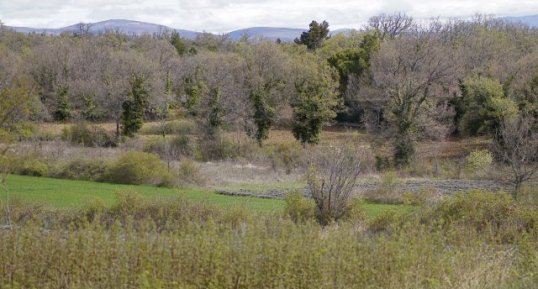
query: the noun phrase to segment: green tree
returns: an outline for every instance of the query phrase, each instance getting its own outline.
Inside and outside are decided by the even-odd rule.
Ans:
[[[295,39],[295,43],[298,44],[306,45],[309,50],[314,50],[321,47],[324,41],[328,38],[329,30],[329,25],[325,20],[321,23],[315,22],[317,21],[312,21],[309,25],[309,30],[302,33],[300,37]]]
[[[354,75],[360,77],[370,70],[371,56],[380,49],[380,39],[378,33],[369,33],[364,36],[358,48],[347,48],[331,56],[328,60],[329,64],[336,69],[339,75],[339,80],[340,84],[339,88],[341,97],[343,98],[347,90],[347,88],[350,77]]]
[[[336,95],[336,82],[333,78],[328,67],[319,64],[318,67],[305,67],[307,74],[297,79],[295,83],[296,95],[290,103],[293,110],[293,121],[292,130],[294,137],[303,144],[317,144],[324,124],[336,116],[335,108],[339,105]]]
[[[57,91],[57,104],[56,109],[54,113],[54,119],[58,121],[63,121],[68,120],[71,116],[69,105],[69,101],[68,88],[67,86],[60,86]]]
[[[460,84],[461,95],[456,102],[456,111],[460,113],[459,120],[459,126],[461,130],[471,135],[492,134],[498,130],[501,123],[504,119],[511,118],[518,114],[518,108],[516,103],[512,100],[506,97],[501,83],[493,79],[482,77],[473,77]]]
[[[144,113],[147,106],[148,92],[145,86],[145,80],[144,76],[135,74],[131,78],[129,82],[130,86],[128,93],[128,97],[122,104],[123,111],[122,112],[122,133],[123,135],[132,137],[142,127],[144,118]]]
[[[260,146],[262,145],[262,142],[268,138],[270,128],[272,127],[275,114],[275,110],[274,105],[270,105],[268,97],[264,93],[264,91],[253,91],[250,96],[253,104],[254,110],[254,121],[256,128],[255,138]]]
[[[170,42],[174,47],[176,50],[178,54],[178,55],[183,56],[187,51],[186,45],[184,41],[180,36],[178,32],[174,31],[171,35]]]

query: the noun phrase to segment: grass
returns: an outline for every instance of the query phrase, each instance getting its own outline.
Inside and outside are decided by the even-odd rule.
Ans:
[[[134,191],[149,199],[172,198],[182,196],[189,200],[217,205],[223,207],[242,206],[258,212],[265,212],[278,211],[284,209],[284,201],[276,199],[264,199],[252,197],[228,196],[217,194],[210,190],[197,188],[184,188],[180,189],[170,188],[163,188],[152,186],[145,186],[125,185],[47,178],[11,175],[7,179],[11,197],[20,201],[47,205],[56,208],[79,208],[92,201],[98,199],[111,206],[115,201],[115,192],[122,191]],[[371,218],[389,210],[393,210],[403,213],[411,212],[416,209],[412,206],[377,204],[366,204],[364,208],[366,213]]]

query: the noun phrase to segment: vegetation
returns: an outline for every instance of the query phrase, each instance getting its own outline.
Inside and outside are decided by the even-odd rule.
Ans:
[[[191,41],[174,32],[137,36],[111,31],[97,36],[87,32],[56,36],[18,33],[0,27],[0,288],[492,288],[534,288],[538,282],[538,195],[534,181],[538,171],[538,30],[501,20],[480,16],[472,20],[430,21],[421,24],[402,14],[372,16],[364,30],[329,36],[329,23],[316,21],[293,43],[246,39],[238,41],[205,33]]]

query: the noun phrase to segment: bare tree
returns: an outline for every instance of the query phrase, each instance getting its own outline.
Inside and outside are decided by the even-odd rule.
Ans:
[[[494,150],[498,158],[510,167],[511,176],[509,182],[514,185],[513,198],[517,199],[523,183],[533,178],[538,173],[538,134],[532,126],[534,123],[534,119],[530,117],[521,117],[514,119],[510,119],[503,121],[494,142]]]
[[[369,19],[367,29],[372,29],[380,33],[381,39],[394,38],[398,36],[403,33],[410,31],[414,27],[414,23],[413,18],[402,13],[396,13],[394,14],[381,14],[377,16],[374,16]]]
[[[360,160],[357,152],[349,147],[332,147],[325,148],[312,155],[309,161],[310,165],[307,175],[308,187],[317,207],[317,217],[319,222],[324,225],[337,221],[347,213],[349,209],[349,204],[357,179],[360,174]]]

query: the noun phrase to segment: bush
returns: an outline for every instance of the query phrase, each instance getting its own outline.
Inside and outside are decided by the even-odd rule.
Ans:
[[[116,146],[112,136],[107,133],[104,129],[96,125],[89,126],[84,123],[78,123],[68,128],[64,128],[62,135],[62,140],[72,142],[70,143],[86,146],[95,147]]]
[[[276,170],[280,167],[284,168],[287,174],[289,174],[303,162],[304,152],[302,148],[298,143],[294,142],[295,143],[282,143],[278,144],[274,147],[270,153],[270,158],[273,169]]]
[[[241,157],[246,157],[253,154],[256,150],[258,146],[251,140],[243,140],[243,141],[226,136],[217,135],[213,137],[204,137],[199,140],[200,155],[203,161],[237,159]]]
[[[310,199],[305,198],[300,192],[295,191],[288,194],[285,198],[285,207],[284,211],[286,215],[290,217],[295,223],[303,222],[314,219],[315,215],[315,203]]]
[[[466,157],[465,168],[466,173],[471,174],[476,174],[480,175],[486,172],[491,166],[493,162],[493,158],[491,153],[487,150],[477,150],[472,152]]]
[[[494,234],[498,234],[502,240],[510,240],[516,234],[522,231],[530,232],[538,227],[538,211],[534,208],[530,207],[518,206],[509,194],[505,193],[493,193],[477,190],[466,193],[459,193],[451,198],[447,198],[427,212],[422,215],[422,222],[437,224],[445,228],[453,226],[461,226],[471,228],[479,232],[483,231],[487,229]]]
[[[165,135],[188,135],[195,134],[197,129],[196,124],[190,121],[186,120],[178,120],[174,121],[170,121],[166,123],[163,128],[159,123],[159,125],[155,125],[143,127],[140,132],[141,134],[150,135],[162,135],[164,130]]]
[[[55,174],[56,177],[71,179],[84,180],[99,181],[103,179],[107,168],[107,164],[104,160],[100,159],[75,159],[70,161],[60,168]]]
[[[130,184],[141,184],[164,185],[169,185],[171,180],[171,175],[168,173],[166,165],[161,161],[157,155],[148,153],[138,152],[127,152],[115,161],[107,168],[103,180],[115,183]]]
[[[190,160],[186,159],[180,162],[178,174],[179,182],[182,183],[197,185],[201,185],[205,183],[205,179],[201,173],[198,165]]]
[[[40,177],[47,176],[49,172],[49,167],[47,163],[36,158],[29,158],[25,160],[24,160],[21,166],[18,168],[17,173],[28,176]]]
[[[310,155],[310,166],[306,175],[308,187],[316,204],[316,215],[320,224],[325,225],[338,220],[346,215],[350,209],[349,205],[356,181],[360,173],[360,160],[355,150],[350,147],[343,147],[339,148],[329,148]]]
[[[382,177],[381,181],[377,188],[373,190],[365,192],[364,196],[368,201],[377,203],[394,204],[398,204],[402,203],[402,193],[398,189],[398,187],[401,183],[397,175],[394,171],[390,171],[385,173]]]
[[[159,155],[161,159],[165,160],[169,165],[171,161],[176,161],[184,157],[195,158],[199,154],[195,143],[190,136],[175,136],[171,138],[161,138],[161,137],[152,139],[145,144],[143,150],[146,152],[153,153]]]
[[[405,192],[403,195],[403,203],[407,205],[411,205],[422,206],[429,202],[430,201],[435,197],[435,190],[433,189],[426,188],[422,188],[417,192]]]

